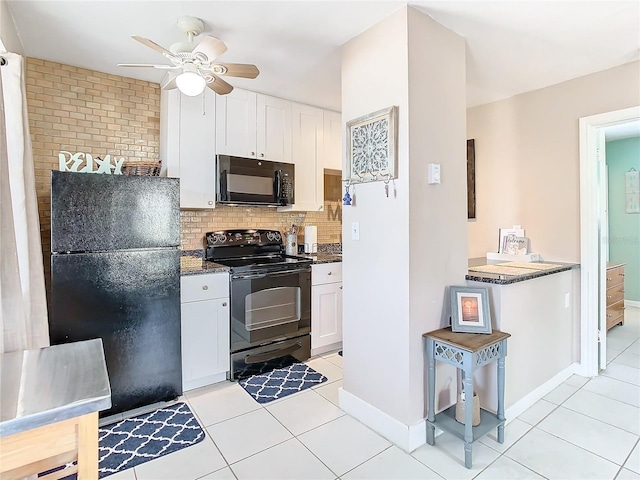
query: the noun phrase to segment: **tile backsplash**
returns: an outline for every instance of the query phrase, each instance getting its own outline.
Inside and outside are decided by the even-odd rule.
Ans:
[[[212,210],[181,210],[181,250],[195,250],[204,248],[204,236],[206,232],[215,230],[239,228],[253,228],[276,229],[283,232],[293,224],[300,226],[313,225],[318,226],[318,243],[342,243],[342,221],[341,180],[340,176],[326,174],[324,178],[324,211],[318,212],[278,212],[274,209],[259,207],[238,207],[221,205]],[[300,228],[299,242],[303,242],[304,234],[304,229]]]

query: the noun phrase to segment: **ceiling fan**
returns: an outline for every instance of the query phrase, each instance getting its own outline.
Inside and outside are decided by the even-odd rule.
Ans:
[[[166,70],[168,74],[162,82],[162,89],[172,89],[177,88],[187,96],[196,96],[203,92],[206,85],[220,95],[228,94],[233,90],[232,86],[219,76],[250,78],[256,78],[260,72],[255,65],[230,63],[218,63],[213,61],[227,50],[227,46],[219,39],[210,35],[205,35],[199,43],[194,42],[194,38],[202,33],[204,29],[204,23],[200,19],[189,16],[183,16],[178,18],[177,24],[188,37],[187,41],[174,43],[168,50],[152,41],[143,37],[133,36],[132,38],[163,55],[170,61],[172,65],[138,64],[117,64],[122,67],[149,67]]]

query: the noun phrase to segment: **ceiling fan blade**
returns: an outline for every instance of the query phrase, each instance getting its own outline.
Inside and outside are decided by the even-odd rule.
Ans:
[[[225,63],[217,63],[212,67],[220,66],[227,70],[223,73],[219,73],[221,75],[236,77],[255,79],[260,73],[258,69],[255,65],[247,64]]]
[[[167,69],[167,70],[180,68],[180,66],[165,65],[147,64],[117,64],[117,66],[122,67],[151,67],[159,69]]]
[[[132,36],[133,39],[154,50],[171,58],[174,58],[175,56],[173,53],[163,47],[148,39],[138,36]]]
[[[233,86],[229,84],[216,75],[211,74],[214,79],[214,81],[207,84],[207,86],[213,90],[220,95],[224,95],[229,93],[233,90]]]
[[[217,38],[210,35],[206,35],[198,44],[192,51],[192,55],[196,55],[197,53],[204,54],[207,58],[207,62],[211,62],[216,58],[222,54],[227,51],[227,47],[224,42]]]

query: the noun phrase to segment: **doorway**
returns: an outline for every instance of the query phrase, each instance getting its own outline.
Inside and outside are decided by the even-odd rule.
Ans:
[[[606,368],[606,347],[605,284],[607,236],[606,213],[606,168],[604,156],[605,146],[605,129],[640,119],[640,106],[629,108],[581,118],[579,123],[580,141],[580,196],[581,292],[581,352],[580,373],[585,376],[597,376],[600,369]]]

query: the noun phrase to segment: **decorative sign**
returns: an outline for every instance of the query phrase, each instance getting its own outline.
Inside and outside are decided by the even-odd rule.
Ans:
[[[114,157],[112,164],[111,155],[106,155],[104,159],[97,157],[94,159],[90,153],[78,152],[74,154],[67,151],[60,151],[59,156],[59,171],[82,172],[104,174],[122,174],[121,169],[125,159],[123,158],[118,159]]]
[[[347,151],[349,163],[348,182],[353,183],[368,182],[382,180],[388,182],[390,178],[397,178],[396,169],[397,147],[397,124],[398,106],[393,106],[347,122],[347,137],[348,147]]]
[[[632,168],[631,170],[625,173],[625,213],[640,213],[640,172]]]

